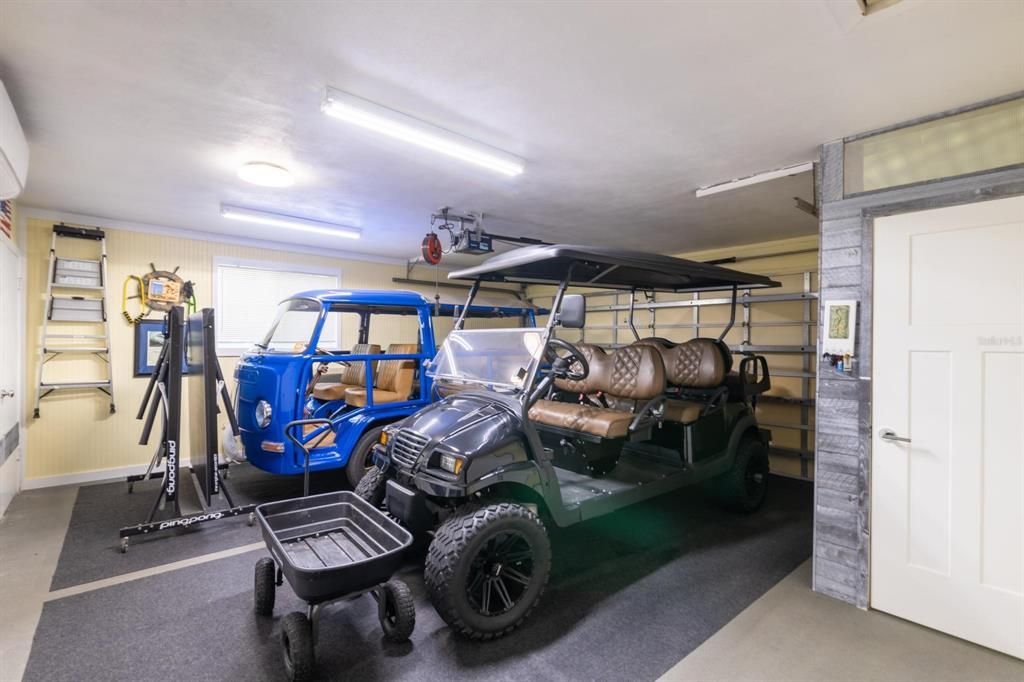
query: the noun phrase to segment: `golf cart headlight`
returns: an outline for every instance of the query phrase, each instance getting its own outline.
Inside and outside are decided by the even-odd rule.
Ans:
[[[463,467],[465,460],[455,455],[451,454],[441,453],[439,462],[441,468],[454,474],[458,475]]]
[[[257,425],[261,428],[266,428],[270,424],[272,416],[272,409],[269,403],[264,400],[259,400],[256,405],[255,410],[255,418]]]

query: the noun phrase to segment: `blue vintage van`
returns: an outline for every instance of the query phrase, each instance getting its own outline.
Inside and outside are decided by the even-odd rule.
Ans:
[[[431,380],[424,370],[450,325],[443,319],[457,317],[464,305],[444,295],[434,299],[414,291],[333,289],[302,292],[282,302],[267,336],[239,360],[234,375],[237,381],[236,410],[246,459],[258,468],[276,474],[302,474],[305,461],[304,451],[288,438],[287,425],[296,420],[323,419],[331,423],[293,425],[292,433],[310,452],[310,472],[344,468],[353,487],[370,464],[367,457],[385,425],[407,417],[435,399]],[[467,321],[488,318],[487,326],[501,325],[496,319],[509,318],[507,326],[536,326],[535,309],[510,294],[492,293],[486,301],[478,295],[467,314]]]

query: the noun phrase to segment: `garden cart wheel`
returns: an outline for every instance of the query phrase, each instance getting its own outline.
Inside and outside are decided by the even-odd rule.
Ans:
[[[269,616],[273,614],[276,592],[276,565],[273,559],[268,557],[263,557],[256,562],[254,580],[254,601],[256,614],[262,616]]]
[[[382,585],[380,589],[378,604],[379,608],[379,621],[387,639],[394,642],[404,642],[408,640],[415,627],[415,606],[412,593],[407,585],[402,580],[393,579]]]
[[[305,682],[312,679],[315,662],[315,658],[312,625],[306,614],[299,612],[292,612],[285,616],[282,622],[282,643],[283,655],[287,678],[293,682]]]

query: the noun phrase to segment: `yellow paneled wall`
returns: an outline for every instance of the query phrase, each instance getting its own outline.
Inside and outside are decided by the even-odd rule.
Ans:
[[[26,415],[27,435],[26,479],[43,478],[146,464],[154,451],[156,435],[151,446],[137,445],[142,423],[134,418],[149,378],[132,376],[134,331],[120,316],[121,284],[127,275],[147,272],[151,261],[161,270],[180,266],[179,274],[195,283],[199,307],[213,307],[213,258],[220,257],[303,264],[339,270],[341,285],[347,288],[396,288],[391,277],[406,276],[402,265],[314,256],[138,232],[106,229],[109,273],[107,292],[111,319],[113,374],[117,413],[110,416],[106,397],[98,392],[56,392],[42,401],[40,419],[32,419],[39,340],[41,333],[52,222],[32,219],[27,221],[28,250],[27,281]],[[47,363],[44,380],[79,380],[102,374],[101,359],[64,356]],[[415,337],[415,320],[396,318],[391,324],[403,326],[392,330],[381,324],[374,329],[384,339]],[[221,357],[224,375],[231,381],[237,357]],[[182,429],[182,452],[188,452],[186,423]],[[354,330],[343,329],[344,339],[354,339]],[[88,250],[89,244],[71,242],[74,246]]]

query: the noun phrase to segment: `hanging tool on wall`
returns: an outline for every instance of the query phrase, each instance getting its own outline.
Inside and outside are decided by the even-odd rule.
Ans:
[[[150,263],[151,271],[142,276],[142,281],[148,306],[153,310],[166,312],[183,301],[182,292],[184,281],[177,273],[180,266],[176,266],[173,271],[157,270],[154,264]]]
[[[133,325],[146,318],[150,311],[147,307],[145,295],[145,289],[141,276],[134,275],[130,275],[125,278],[122,288],[122,315],[128,324]],[[131,300],[139,300],[139,311],[135,316],[128,312],[128,302]],[[135,284],[137,293],[134,295],[129,295],[129,289],[133,282]]]
[[[128,324],[134,324],[147,317],[150,312],[155,311],[165,312],[177,305],[185,305],[187,312],[195,312],[196,304],[193,282],[185,280],[177,274],[179,267],[175,267],[173,271],[159,270],[150,262],[150,272],[143,275],[129,275],[124,281],[122,293],[122,314]],[[140,301],[140,311],[136,316],[128,312],[128,302],[134,300]],[[137,292],[134,296],[128,294],[133,282]]]

